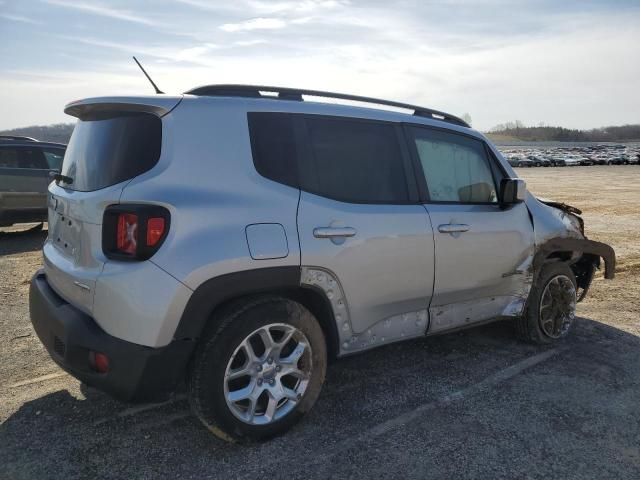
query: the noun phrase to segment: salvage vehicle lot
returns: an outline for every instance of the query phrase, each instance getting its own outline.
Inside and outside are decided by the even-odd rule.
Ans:
[[[126,405],[83,385],[54,366],[33,331],[28,318],[28,282],[42,261],[39,249],[47,232],[21,232],[19,228],[2,229],[0,243],[0,478],[178,478],[255,478],[259,476],[299,478],[343,478],[373,476],[388,478],[636,478],[640,477],[640,258],[640,168],[632,165],[551,169],[522,169],[518,171],[534,193],[582,208],[588,237],[613,245],[618,257],[617,278],[605,283],[599,273],[586,300],[578,306],[579,319],[569,339],[558,347],[534,347],[516,341],[510,323],[499,323],[462,332],[393,345],[333,363],[328,370],[326,387],[312,412],[291,433],[267,443],[247,446],[229,445],[216,439],[191,416],[183,395],[159,405]]]

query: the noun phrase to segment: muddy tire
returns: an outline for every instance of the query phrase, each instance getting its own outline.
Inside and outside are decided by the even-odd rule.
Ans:
[[[524,315],[516,320],[516,331],[519,338],[530,343],[541,344],[549,344],[557,342],[567,336],[574,322],[575,314],[577,282],[575,277],[569,266],[563,262],[552,262],[544,266],[530,292],[525,309]]]
[[[212,433],[227,441],[259,441],[281,434],[291,428],[316,402],[325,378],[327,359],[325,339],[321,328],[314,316],[303,306],[291,300],[273,296],[261,296],[230,305],[212,319],[211,326],[202,338],[191,363],[188,381],[188,395],[193,412]]]

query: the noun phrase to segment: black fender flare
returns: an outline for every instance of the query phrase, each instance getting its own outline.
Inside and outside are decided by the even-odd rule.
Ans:
[[[604,243],[586,239],[575,238],[555,237],[547,241],[538,247],[533,262],[533,271],[536,276],[543,264],[550,255],[555,252],[578,252],[600,258],[604,259],[605,267],[604,277],[607,279],[613,279],[615,275],[616,258],[615,253],[612,247]]]
[[[269,267],[242,271],[226,274],[209,279],[196,288],[187,303],[174,334],[174,340],[198,339],[215,309],[226,301],[242,296],[295,288],[300,288],[301,268],[297,266]]]

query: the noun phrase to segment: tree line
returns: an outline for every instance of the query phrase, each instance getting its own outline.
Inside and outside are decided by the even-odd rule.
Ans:
[[[569,129],[541,124],[537,126],[526,126],[518,120],[497,125],[489,130],[489,134],[505,135],[524,141],[572,141],[607,142],[640,141],[640,124],[604,127],[588,130]],[[33,126],[3,131],[0,135],[20,135],[32,137],[44,141],[67,143],[73,131],[74,123],[61,123],[44,126]],[[470,123],[471,119],[469,115],[465,113],[464,118]]]
[[[542,124],[535,126],[525,126],[521,121],[518,120],[497,125],[491,129],[487,133],[511,136],[524,141],[568,141],[603,142],[640,141],[640,124],[601,127],[589,130],[570,129],[554,126],[549,126]]]

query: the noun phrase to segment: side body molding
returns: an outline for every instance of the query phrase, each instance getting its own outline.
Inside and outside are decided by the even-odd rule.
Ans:
[[[422,310],[407,312],[384,319],[376,323],[362,333],[355,333],[351,323],[348,304],[339,280],[334,273],[322,268],[313,266],[302,266],[300,282],[303,286],[312,287],[321,291],[330,304],[337,330],[339,343],[337,355],[342,356],[370,349],[382,345],[425,335],[428,325],[429,314],[426,306]]]

